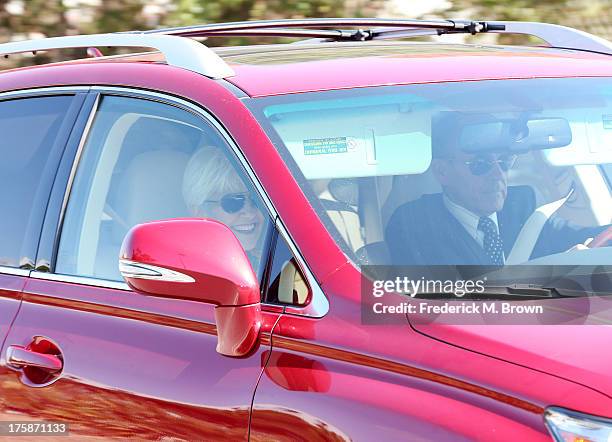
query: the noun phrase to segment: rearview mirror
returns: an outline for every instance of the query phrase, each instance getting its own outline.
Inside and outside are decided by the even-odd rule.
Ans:
[[[126,282],[134,291],[155,297],[180,299],[214,304],[218,338],[217,352],[227,356],[241,357],[250,353],[258,346],[261,324],[260,293],[258,281],[246,254],[239,241],[229,227],[217,221],[209,219],[173,219],[137,225],[130,230],[123,241],[120,256],[120,270]]]
[[[533,150],[538,150],[562,147],[569,145],[572,140],[572,134],[570,126],[567,120],[563,118],[537,118],[525,120],[510,119],[504,120],[496,120],[466,124],[462,126],[459,135],[459,148],[468,153],[505,152],[513,152],[518,153]]]

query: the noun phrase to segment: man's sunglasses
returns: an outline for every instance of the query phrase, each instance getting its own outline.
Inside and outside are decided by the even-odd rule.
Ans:
[[[249,193],[237,193],[235,194],[229,194],[225,195],[218,200],[208,200],[205,202],[212,203],[218,203],[225,212],[231,214],[237,213],[245,207],[247,200],[252,204],[250,205],[255,206],[255,202]]]
[[[504,156],[497,159],[493,159],[477,158],[471,161],[464,162],[468,167],[472,175],[479,176],[484,175],[491,171],[496,163],[498,164],[501,170],[505,172],[512,168],[517,158],[517,155],[507,155],[509,156]]]

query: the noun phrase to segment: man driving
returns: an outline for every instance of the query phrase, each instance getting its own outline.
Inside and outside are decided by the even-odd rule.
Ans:
[[[455,112],[442,112],[432,122],[432,156],[431,171],[442,188],[442,193],[425,195],[396,209],[388,224],[385,234],[393,263],[419,265],[450,264],[475,265],[504,265],[525,223],[536,208],[535,194],[530,186],[508,187],[508,173],[517,157],[508,151],[494,149],[471,152],[464,151],[457,146],[462,128],[476,117]],[[550,218],[544,225],[531,254],[532,258],[565,251],[598,234],[603,228],[585,228],[574,226],[563,220]]]

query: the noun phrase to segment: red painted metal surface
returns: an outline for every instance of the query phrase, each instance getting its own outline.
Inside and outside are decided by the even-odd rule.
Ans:
[[[451,46],[424,46],[420,48],[407,43],[402,50],[398,44],[392,54],[385,45],[378,55],[364,55],[330,57],[326,54],[313,53],[310,57],[291,56],[273,64],[269,59],[262,63],[243,61],[232,63],[232,56],[227,59],[236,75],[227,79],[253,97],[294,93],[388,85],[504,79],[610,76],[610,63],[609,56],[579,51],[558,50],[550,48],[487,47],[464,45],[451,50]],[[163,57],[152,53],[130,58],[111,60],[86,59],[53,64],[52,69],[68,67],[121,64],[125,66],[138,64],[143,65],[163,62]],[[37,72],[36,66],[13,70],[13,72]],[[263,50],[253,58],[266,59]],[[100,84],[105,84],[104,77],[98,77]],[[341,46],[336,51],[343,51]]]
[[[0,365],[0,416],[16,420],[38,420],[61,421],[71,424],[72,437],[133,438],[141,440],[157,440],[168,438],[191,440],[246,439],[248,430],[249,410],[254,389],[262,370],[261,361],[263,354],[270,349],[269,333],[274,319],[263,313],[262,346],[250,356],[238,359],[225,357],[216,352],[217,337],[213,317],[214,305],[186,301],[154,298],[125,291],[32,279],[26,286],[23,305],[7,339],[8,344],[25,346],[36,336],[44,336],[57,344],[64,361],[62,375],[45,388],[34,388],[22,383],[23,372]]]
[[[141,264],[157,266],[193,278],[192,282],[127,277],[126,281],[131,288],[142,293],[158,296],[204,302],[220,306],[241,306],[255,304],[260,302],[259,284],[246,254],[239,241],[231,230],[220,222],[209,219],[173,219],[137,225],[128,232],[123,242],[120,254],[121,259]]]
[[[170,279],[143,278],[138,274],[124,276],[127,283],[135,291],[164,298],[172,298],[203,302],[215,305],[215,316],[218,335],[217,352],[227,356],[241,357],[253,352],[257,347],[261,325],[260,292],[259,284],[246,254],[239,241],[229,227],[217,221],[209,219],[173,219],[136,225],[127,234],[121,247],[120,258],[134,264],[151,265],[162,271],[170,270],[179,276],[179,280]]]
[[[359,272],[349,264],[328,278],[323,286],[331,301],[331,311],[322,320],[283,315],[275,328],[271,356],[255,396],[251,433],[254,440],[299,438],[301,434],[316,434],[317,438],[380,440],[407,440],[423,438],[437,440],[489,440],[521,438],[528,440],[550,440],[542,419],[543,409],[553,404],[603,416],[611,415],[612,399],[603,393],[562,376],[570,371],[546,373],[528,359],[509,363],[498,355],[494,357],[430,338],[414,331],[406,321],[380,326],[360,324]],[[526,327],[525,332],[538,333],[534,327]],[[506,356],[513,357],[511,350]]]
[[[218,340],[216,349],[218,353],[228,356],[243,357],[256,351],[259,346],[259,335],[262,321],[261,314],[261,305],[257,302],[256,304],[237,307],[216,307],[215,312]]]
[[[303,92],[366,87],[371,86],[442,82],[453,81],[469,81],[489,79],[540,78],[604,76],[612,76],[612,62],[609,57],[592,54],[531,51],[527,52],[510,51],[502,52],[468,50],[449,54],[412,54],[354,58],[342,58],[295,63],[233,66],[238,75],[228,79],[254,97]]]
[[[453,345],[415,331],[405,318],[386,326],[366,326],[361,323],[360,274],[347,260],[322,225],[270,141],[240,100],[218,83],[176,68],[144,63],[86,63],[13,71],[0,75],[0,91],[52,85],[120,85],[171,93],[201,104],[223,123],[249,160],[330,301],[330,313],[318,319],[261,311],[261,346],[244,358],[228,358],[218,354],[214,305],[184,300],[155,298],[120,290],[30,279],[26,285],[23,305],[5,344],[25,346],[40,335],[56,343],[64,359],[62,375],[46,388],[27,387],[19,378],[24,374],[0,364],[0,416],[9,412],[12,418],[43,419],[73,423],[73,435],[149,439],[175,437],[194,440],[246,438],[249,432],[249,411],[255,391],[250,431],[252,440],[335,440],[480,439],[550,440],[541,417],[544,407],[554,405],[603,416],[612,416],[609,379],[594,359],[587,351],[582,365],[567,359],[574,347],[591,343],[589,337],[564,340],[568,354],[542,356],[534,353],[549,352],[544,339],[560,339],[551,334],[533,339],[542,328],[524,328],[514,337],[510,331],[484,338],[466,329],[464,337],[445,336]],[[417,56],[349,59],[272,66],[235,66],[238,75],[231,81],[255,95],[415,82],[462,81],[479,79],[611,75],[610,59],[594,55],[548,55],[534,54],[472,54],[451,57]],[[0,291],[0,325],[7,329],[18,303],[18,294]],[[530,336],[531,342],[521,348],[520,336]],[[252,315],[251,306],[238,314]]]
[[[18,276],[0,274],[0,351],[3,351],[3,344],[12,322],[18,310],[20,302],[22,290],[26,282],[26,278]],[[0,362],[2,359],[3,352],[0,354]]]
[[[611,369],[612,365],[612,353],[601,350],[608,347],[612,339],[612,331],[608,326],[592,325],[535,325],[531,326],[505,325],[485,325],[473,326],[435,325],[414,325],[426,335],[466,348],[559,376],[574,382],[596,389],[605,394],[610,394],[612,387]],[[606,414],[612,416],[612,404]],[[602,301],[612,305],[612,299]]]

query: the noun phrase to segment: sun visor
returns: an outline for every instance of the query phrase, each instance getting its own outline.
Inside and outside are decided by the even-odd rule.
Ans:
[[[308,110],[295,110],[295,104],[274,106],[266,111],[272,124],[307,179],[313,179],[418,174],[422,173],[428,169],[432,159],[430,133],[430,112],[419,108],[418,104],[380,103],[366,106],[344,107],[322,106],[314,109],[311,102]]]

